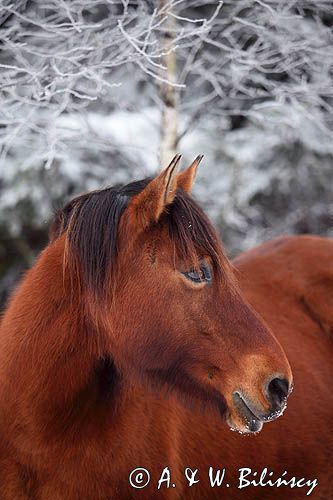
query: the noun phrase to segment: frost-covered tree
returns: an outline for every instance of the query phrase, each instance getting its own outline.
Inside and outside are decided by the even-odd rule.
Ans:
[[[127,133],[132,121],[128,116],[135,109],[142,115],[136,126],[135,135],[143,135],[140,129],[145,119],[146,109],[154,107],[161,117],[162,107],[166,106],[164,88],[170,84],[174,89],[179,86],[175,79],[171,79],[166,61],[180,46],[191,43],[210,29],[207,21],[198,27],[186,22],[179,32],[175,22],[174,34],[170,33],[170,20],[176,11],[179,0],[159,2],[133,1],[47,0],[34,0],[14,1],[2,0],[0,15],[0,75],[1,95],[0,118],[0,187],[1,191],[0,210],[2,272],[6,273],[11,259],[26,265],[33,261],[35,251],[45,240],[45,227],[53,209],[72,193],[97,187],[106,183],[124,181],[138,172],[144,174],[157,167],[159,145],[150,146],[151,161],[145,165],[143,158],[144,145],[138,146],[137,141],[118,140]]]
[[[331,224],[333,211],[328,185],[332,185],[333,48],[332,37],[333,6],[330,0],[230,0],[220,1],[176,0],[2,0],[0,12],[0,80],[1,92],[0,121],[0,240],[5,288],[11,279],[6,273],[13,255],[19,269],[32,261],[36,250],[45,240],[45,229],[53,208],[73,193],[147,174],[165,163],[176,149],[190,156],[205,152],[207,162],[196,189],[219,225],[228,248],[235,252],[271,235],[273,231],[327,231]]]

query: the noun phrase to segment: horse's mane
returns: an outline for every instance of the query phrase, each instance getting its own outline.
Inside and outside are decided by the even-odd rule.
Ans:
[[[140,193],[152,179],[148,178],[121,186],[115,186],[83,194],[75,198],[56,214],[50,229],[50,238],[51,242],[66,232],[66,238],[70,252],[75,254],[79,261],[84,273],[84,280],[86,284],[94,293],[99,294],[104,292],[107,278],[111,267],[115,262],[118,250],[117,237],[120,220],[132,197]],[[231,266],[224,254],[217,233],[200,207],[186,192],[178,188],[173,202],[168,206],[167,210],[160,223],[167,223],[170,238],[174,243],[176,251],[181,258],[192,259],[194,266],[197,261],[198,252],[211,257],[213,266],[219,272],[228,272]]]

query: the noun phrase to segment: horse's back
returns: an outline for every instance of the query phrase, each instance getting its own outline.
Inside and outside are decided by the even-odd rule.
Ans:
[[[258,311],[269,323],[279,340],[291,344],[301,335],[304,342],[308,336],[310,343],[332,346],[333,334],[333,240],[314,236],[279,237],[243,254],[234,260],[234,264],[238,270],[241,287],[249,300]],[[277,328],[289,323],[290,318],[293,321],[298,320],[293,331],[284,332],[285,328]]]
[[[294,377],[295,393],[290,400],[291,406],[299,394],[299,410],[305,401],[310,409],[321,394],[323,407],[332,415],[333,405],[331,386],[333,370],[333,240],[312,236],[298,236],[277,238],[239,256],[234,263],[239,272],[241,288],[250,302],[269,325],[284,349],[290,362]]]

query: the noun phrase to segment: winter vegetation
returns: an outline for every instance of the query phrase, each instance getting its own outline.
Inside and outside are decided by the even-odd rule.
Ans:
[[[30,265],[47,239],[47,226],[54,210],[70,197],[80,192],[152,174],[166,164],[176,150],[184,155],[184,164],[202,152],[205,156],[195,193],[217,225],[230,256],[278,234],[311,232],[333,236],[333,5],[331,0],[228,0],[220,1],[156,0],[2,0],[0,6],[0,295],[3,300],[23,269]]]

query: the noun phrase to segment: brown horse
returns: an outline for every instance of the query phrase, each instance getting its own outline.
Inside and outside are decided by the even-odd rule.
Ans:
[[[328,239],[291,239],[271,243],[238,259],[240,288],[211,223],[189,195],[200,157],[183,173],[177,174],[178,155],[158,177],[78,196],[57,215],[50,232],[50,242],[14,294],[3,317],[0,332],[0,500],[96,500],[142,498],[303,498],[311,486],[241,486],[239,477],[246,466],[259,474],[266,467],[277,476],[285,472],[307,481],[318,476],[319,486],[313,486],[315,498],[329,498],[329,478],[326,469],[332,448],[331,418],[332,322],[333,245]],[[274,329],[292,362],[297,388],[284,418],[265,426],[258,436],[246,438],[230,431],[228,427],[253,435],[282,413],[293,382],[287,357],[267,324]],[[211,484],[218,467],[225,475],[221,485]],[[248,303],[245,296],[264,317],[266,324]],[[150,472],[150,483],[146,471],[133,471],[141,466]]]

